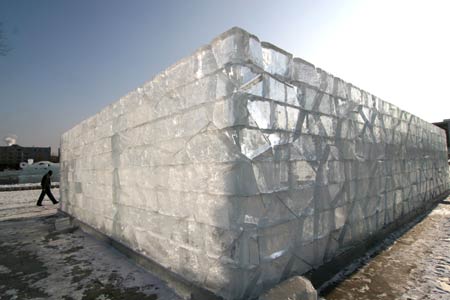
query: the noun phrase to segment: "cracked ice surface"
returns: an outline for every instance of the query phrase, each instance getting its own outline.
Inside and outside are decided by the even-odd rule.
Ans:
[[[441,130],[410,114],[268,43],[260,43],[256,37],[238,28],[233,28],[92,117],[62,135],[61,192],[63,210],[192,282],[228,299],[240,299],[254,296],[293,273],[303,273],[329,261],[345,250],[449,189],[445,137]]]

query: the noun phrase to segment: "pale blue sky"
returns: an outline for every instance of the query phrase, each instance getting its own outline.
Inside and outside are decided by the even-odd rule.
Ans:
[[[16,134],[20,145],[51,146],[56,151],[62,133],[117,99],[223,32],[234,26],[239,26],[256,35],[262,40],[268,41],[396,105],[429,121],[439,121],[450,116],[448,91],[449,47],[448,41],[450,25],[447,1],[312,1],[258,1],[254,0],[202,1],[117,1],[95,0],[70,1],[52,0],[43,1],[0,0],[0,20],[12,51],[5,57],[0,57],[0,139],[9,134]]]

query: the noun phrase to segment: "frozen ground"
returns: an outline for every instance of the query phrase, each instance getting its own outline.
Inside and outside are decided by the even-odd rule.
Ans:
[[[91,237],[79,230],[70,230],[56,231],[55,224],[65,220],[64,216],[56,213],[56,206],[51,205],[50,200],[44,201],[44,207],[36,207],[35,203],[40,191],[35,189],[28,191],[0,192],[0,235],[0,299],[55,299],[72,300],[77,299],[90,300],[109,300],[128,299],[133,300],[180,299],[164,282],[137,266],[110,246]],[[59,197],[57,189],[53,190],[55,197]]]
[[[5,190],[13,190],[32,189],[39,189],[41,188],[40,183],[22,183],[20,184],[0,184],[0,191]],[[52,182],[52,187],[59,187],[59,182]]]
[[[53,205],[46,195],[41,207],[37,207],[36,203],[41,192],[38,188],[34,190],[14,191],[0,191],[0,221],[10,220],[19,218],[38,217],[48,216],[55,214],[59,205]],[[56,199],[59,199],[59,189],[52,189],[52,192]]]
[[[383,299],[390,300],[394,299],[411,300],[427,299],[432,300],[450,300],[450,197],[442,202],[427,216],[403,235],[399,232],[394,234],[384,242],[385,249],[373,258],[369,256],[362,260],[359,270],[350,275],[338,284],[327,294],[322,296],[328,300],[378,300]]]

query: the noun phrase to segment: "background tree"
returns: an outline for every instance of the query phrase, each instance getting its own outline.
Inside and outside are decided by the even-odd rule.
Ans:
[[[6,37],[2,29],[2,25],[3,25],[0,21],[0,56],[6,56],[10,49],[7,45],[6,42]]]

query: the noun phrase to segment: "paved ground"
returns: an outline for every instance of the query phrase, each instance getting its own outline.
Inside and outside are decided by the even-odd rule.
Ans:
[[[432,212],[412,228],[401,236],[394,235],[384,243],[386,249],[373,258],[366,257],[361,268],[338,284],[329,294],[322,296],[328,300],[367,300],[394,299],[409,300],[428,299],[433,300],[450,299],[450,197],[437,206]]]
[[[63,216],[56,214],[56,206],[51,205],[50,200],[44,201],[44,207],[36,207],[35,202],[40,192],[39,190],[30,191],[0,192],[0,241],[0,299],[57,299],[69,300],[78,299],[107,300],[128,299],[132,300],[179,299],[166,284],[151,274],[141,269],[111,247],[85,234],[79,230],[71,232],[63,232],[55,230],[55,223],[64,220]],[[54,193],[58,199],[57,188]]]

